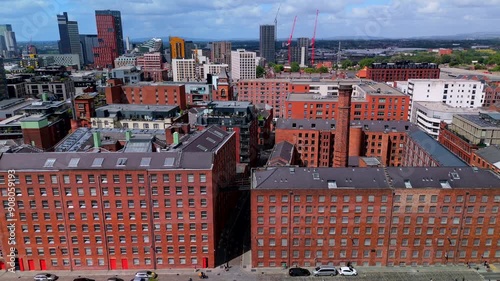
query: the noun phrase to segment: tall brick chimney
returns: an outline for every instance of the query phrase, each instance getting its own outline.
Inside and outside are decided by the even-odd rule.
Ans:
[[[352,85],[339,85],[338,105],[335,135],[334,152],[334,167],[348,167],[349,142],[350,122],[350,111],[351,103]]]

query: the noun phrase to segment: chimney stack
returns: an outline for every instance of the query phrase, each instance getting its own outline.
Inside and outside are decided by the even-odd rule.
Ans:
[[[350,117],[351,97],[353,89],[352,85],[339,85],[338,104],[338,111],[336,123],[336,127],[334,149],[334,167],[347,167],[348,165],[349,144],[350,122]]]

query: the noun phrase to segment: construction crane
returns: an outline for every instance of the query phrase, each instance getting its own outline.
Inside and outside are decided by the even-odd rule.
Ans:
[[[319,10],[317,10],[315,22],[313,36],[311,40],[311,47],[312,51],[311,56],[311,64],[314,65],[315,53],[315,40],[316,36],[317,22],[318,18]]]
[[[282,3],[280,3],[278,8],[277,11],[274,22],[275,28],[274,37],[275,35],[275,43],[277,40],[277,20],[281,6]]]
[[[295,16],[293,24],[291,33],[287,44],[288,48],[288,62],[290,66],[291,64],[291,48],[293,35],[296,22],[297,16]]]

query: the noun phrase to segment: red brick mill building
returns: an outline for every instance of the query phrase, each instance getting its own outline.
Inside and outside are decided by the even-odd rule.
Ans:
[[[497,221],[500,204],[500,179],[490,171],[467,167],[457,168],[442,167],[416,168],[325,168],[271,167],[254,171],[252,176],[251,203],[251,227],[252,267],[261,267],[334,265],[345,264],[350,261],[354,265],[372,266],[460,264],[490,262],[500,262],[500,225]]]
[[[215,127],[210,127],[203,132],[194,134],[189,140],[161,153],[127,152],[104,152],[16,154],[12,153],[0,154],[0,188],[3,206],[0,215],[5,219],[8,205],[8,185],[7,170],[14,170],[17,177],[15,184],[16,201],[15,212],[16,225],[15,236],[17,253],[16,262],[19,270],[90,270],[190,268],[215,267],[215,257],[218,252],[217,245],[225,222],[238,197],[237,192],[226,189],[235,174],[235,135]],[[5,220],[0,220],[1,269],[8,269],[9,232]]]

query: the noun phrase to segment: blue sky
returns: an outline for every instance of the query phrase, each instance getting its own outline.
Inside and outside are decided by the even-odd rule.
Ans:
[[[317,39],[341,36],[355,36],[359,38],[377,37],[400,38],[482,32],[500,32],[500,0],[263,0],[184,0],[180,1],[165,0],[0,0],[0,23],[11,23],[19,41],[59,40],[56,15],[67,11],[70,19],[78,21],[81,34],[96,34],[94,10],[99,9],[113,9],[122,11],[124,35],[133,38],[177,36],[192,38],[223,39],[258,39],[258,24],[273,24],[280,2],[281,8],[278,17],[278,38],[288,38],[291,30],[294,16],[298,16],[294,37],[312,37],[316,10],[319,9]]]

